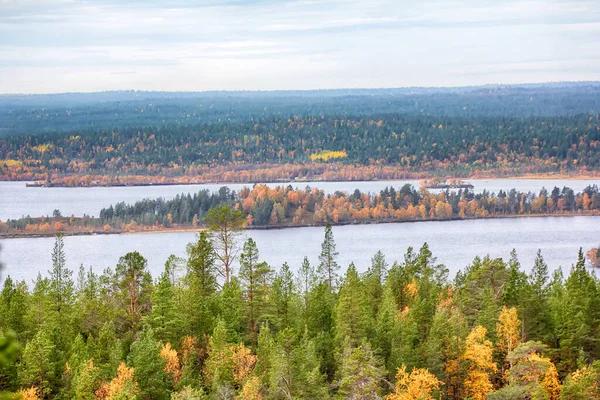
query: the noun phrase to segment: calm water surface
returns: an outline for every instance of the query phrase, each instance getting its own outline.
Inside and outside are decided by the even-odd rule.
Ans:
[[[426,241],[439,261],[449,268],[451,278],[458,271],[470,263],[475,256],[488,254],[508,259],[511,248],[516,249],[524,269],[528,270],[532,266],[536,251],[541,250],[551,270],[562,267],[566,273],[576,260],[579,246],[586,250],[600,243],[600,217],[544,217],[532,218],[498,219],[344,226],[334,227],[333,231],[339,254],[338,260],[343,272],[350,262],[354,262],[360,271],[365,271],[369,266],[372,255],[379,250],[383,251],[388,261],[401,260],[408,246],[419,247]],[[68,237],[64,238],[68,267],[76,271],[81,264],[98,272],[108,267],[114,269],[119,257],[130,251],[137,250],[149,260],[149,268],[155,277],[161,272],[169,254],[184,256],[186,244],[194,239],[194,233],[159,233],[154,234],[97,235]],[[308,256],[311,262],[316,264],[324,232],[323,228],[293,228],[283,230],[247,231],[243,233],[257,242],[261,258],[277,269],[286,260],[294,270],[298,268],[304,256]],[[5,266],[3,277],[8,274],[17,279],[24,279],[29,282],[41,272],[45,275],[50,268],[53,237],[1,240],[0,260]]]
[[[27,188],[24,182],[0,182],[0,220],[14,219],[29,215],[33,217],[52,215],[53,210],[58,209],[65,216],[75,215],[80,216],[87,215],[98,216],[101,209],[115,203],[123,201],[130,203],[147,198],[161,198],[170,199],[181,193],[195,193],[206,188],[216,192],[223,184],[126,187],[68,188]],[[514,189],[525,192],[532,191],[538,193],[543,186],[550,190],[555,186],[561,187],[568,186],[572,188],[577,192],[592,184],[600,185],[600,179],[594,180],[542,180],[520,179],[501,179],[497,180],[469,180],[475,187],[475,191],[480,192],[485,189],[491,192]],[[327,193],[332,193],[339,190],[350,192],[358,188],[364,192],[378,192],[387,186],[400,187],[407,183],[419,186],[419,181],[413,180],[405,181],[367,181],[345,182],[283,183],[273,183],[268,186],[286,185],[290,184],[295,187],[303,188],[308,185],[322,189]],[[225,184],[233,190],[238,191],[249,184]]]

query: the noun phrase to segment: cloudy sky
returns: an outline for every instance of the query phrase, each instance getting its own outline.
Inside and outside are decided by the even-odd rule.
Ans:
[[[148,90],[244,90],[473,85],[499,83],[600,80],[600,0],[467,0],[461,1],[431,0],[272,0],[109,0],[105,1],[37,0],[0,0],[0,93],[37,93],[131,89]]]

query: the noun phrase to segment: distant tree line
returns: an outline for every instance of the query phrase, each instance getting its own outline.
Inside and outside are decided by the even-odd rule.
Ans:
[[[418,190],[408,183],[400,188],[387,187],[378,193],[364,193],[357,189],[351,193],[339,191],[329,195],[316,188],[295,189],[290,186],[279,186],[271,188],[262,183],[236,192],[224,186],[217,193],[204,190],[194,194],[181,194],[170,200],[160,199],[146,199],[130,204],[121,202],[100,210],[98,217],[80,216],[63,217],[57,209],[52,217],[28,217],[0,222],[0,234],[9,235],[15,233],[31,234],[59,232],[116,232],[146,230],[155,230],[178,227],[198,227],[206,225],[205,217],[209,211],[223,206],[227,206],[239,211],[245,219],[246,227],[274,227],[364,223],[464,219],[527,215],[597,215],[600,211],[600,192],[597,185],[587,186],[580,194],[567,187],[555,187],[550,191],[544,188],[539,193],[521,192],[514,189],[507,191],[475,193],[468,189],[437,191],[423,188]]]

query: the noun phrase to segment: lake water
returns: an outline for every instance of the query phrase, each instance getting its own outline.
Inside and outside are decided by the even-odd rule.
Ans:
[[[579,246],[586,250],[600,244],[600,217],[540,217],[528,218],[419,222],[370,225],[338,226],[332,229],[339,253],[338,261],[342,272],[353,261],[361,272],[366,270],[374,253],[381,249],[388,261],[401,260],[407,248],[411,246],[418,248],[426,241],[439,261],[449,268],[451,277],[471,262],[476,255],[483,256],[488,253],[492,256],[508,259],[510,250],[515,247],[524,269],[529,270],[533,263],[536,252],[540,248],[551,270],[562,267],[567,274],[570,266],[576,262]],[[137,250],[149,260],[149,267],[155,278],[163,269],[164,263],[170,254],[185,256],[185,245],[194,239],[194,233],[158,233],[153,234],[98,235],[68,237],[64,239],[68,267],[76,271],[81,264],[98,272],[108,267],[114,269],[119,257],[130,251]],[[298,268],[304,256],[308,256],[311,262],[316,264],[324,234],[323,227],[259,231],[245,231],[244,235],[251,237],[257,242],[261,258],[277,269],[286,260],[294,271]],[[0,260],[5,266],[2,276],[10,275],[15,279],[24,279],[29,283],[40,272],[46,275],[51,266],[51,255],[54,238],[29,238],[0,241]]]
[[[39,187],[27,188],[24,182],[0,182],[0,220],[15,219],[29,215],[33,217],[52,215],[53,210],[58,209],[65,216],[83,216],[83,214],[98,216],[101,209],[117,202],[123,201],[130,203],[147,198],[161,198],[170,199],[181,193],[194,193],[204,189],[215,191],[225,185],[237,191],[249,184],[168,185],[164,186],[72,188],[43,188]],[[600,185],[600,179],[592,180],[543,180],[521,179],[499,179],[497,180],[469,180],[475,187],[475,191],[480,192],[485,189],[491,192],[506,191],[514,188],[522,192],[532,191],[538,193],[543,186],[550,190],[555,186],[561,187],[568,186],[572,188],[577,192],[592,184]],[[290,184],[295,187],[303,188],[308,185],[322,189],[327,193],[338,191],[352,192],[357,188],[364,192],[378,192],[387,186],[398,188],[408,183],[419,187],[419,181],[415,180],[406,181],[366,181],[344,182],[286,183],[272,183],[268,186],[286,185]]]

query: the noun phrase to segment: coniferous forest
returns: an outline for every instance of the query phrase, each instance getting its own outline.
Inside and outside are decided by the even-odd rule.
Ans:
[[[597,174],[600,167],[600,147],[598,84],[567,84],[445,89],[410,89],[286,92],[161,93],[127,92],[38,96],[7,96],[0,99],[0,180],[34,180],[49,186],[81,186],[208,182],[248,182],[287,181],[295,179],[352,180],[397,179],[432,177],[511,176],[527,174]]]
[[[292,272],[287,264],[272,266],[262,261],[255,241],[241,238],[238,223],[229,213],[213,220],[209,231],[202,231],[187,247],[187,259],[169,256],[162,276],[151,278],[142,250],[124,254],[114,268],[100,273],[82,268],[78,271],[68,271],[62,237],[58,235],[51,255],[51,269],[31,283],[5,278],[0,297],[0,386],[8,400],[15,392],[24,399],[314,399],[319,398],[364,399],[590,399],[600,397],[600,306],[599,302],[600,281],[586,267],[582,251],[574,255],[569,274],[551,270],[539,252],[533,265],[521,265],[514,250],[508,260],[479,257],[452,278],[425,244],[419,249],[409,248],[405,254],[373,254],[371,266],[339,265],[332,228],[327,224],[318,263],[312,266],[306,258],[299,270]]]

